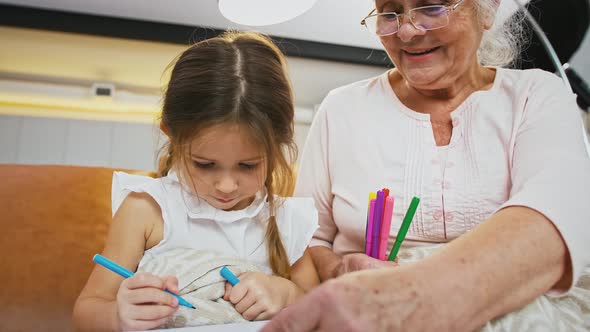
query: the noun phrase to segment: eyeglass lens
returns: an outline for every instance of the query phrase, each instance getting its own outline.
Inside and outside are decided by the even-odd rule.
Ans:
[[[417,29],[426,30],[431,30],[440,28],[446,26],[448,23],[448,12],[446,6],[428,6],[413,9],[408,13],[410,20]],[[382,36],[396,33],[399,29],[399,22],[403,19],[403,15],[398,15],[394,13],[386,13],[368,17],[365,21],[368,29],[372,32]]]

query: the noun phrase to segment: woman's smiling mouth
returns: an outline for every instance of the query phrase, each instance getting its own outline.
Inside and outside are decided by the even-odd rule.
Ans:
[[[440,49],[440,46],[432,48],[413,48],[401,49],[403,58],[407,59],[409,61],[424,61],[430,59],[434,55],[436,51]]]
[[[421,49],[402,49],[403,52],[408,55],[413,56],[419,56],[429,54],[440,48],[438,47],[433,47],[435,48]]]

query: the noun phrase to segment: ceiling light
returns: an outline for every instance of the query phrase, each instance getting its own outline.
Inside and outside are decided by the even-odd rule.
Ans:
[[[281,23],[292,19],[304,13],[313,7],[317,0],[218,0],[218,6],[221,13],[224,17],[231,21],[242,25],[255,26],[263,26]]]

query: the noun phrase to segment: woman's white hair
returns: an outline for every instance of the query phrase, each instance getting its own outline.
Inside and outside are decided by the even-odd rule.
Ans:
[[[497,66],[502,67],[517,63],[523,47],[527,41],[527,35],[524,29],[524,21],[525,17],[522,12],[515,12],[504,9],[509,6],[502,6],[498,7],[499,0],[473,0],[473,4],[480,20],[484,20],[487,17],[495,17],[494,23],[491,29],[484,32],[480,46],[477,53],[480,64],[488,66]],[[501,0],[504,2],[514,0]]]

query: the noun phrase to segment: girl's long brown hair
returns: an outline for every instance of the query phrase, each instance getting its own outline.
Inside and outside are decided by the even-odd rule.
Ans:
[[[268,192],[268,201],[271,213],[268,223],[265,239],[268,250],[270,266],[275,274],[290,279],[290,264],[278,228],[274,212],[280,202],[275,201],[274,194],[287,194],[294,182],[290,163],[296,159],[297,150],[294,141],[294,111],[292,91],[286,71],[286,63],[282,54],[269,38],[254,32],[227,32],[220,36],[196,43],[182,53],[174,65],[164,98],[162,114],[162,128],[170,139],[160,160],[158,175],[165,176],[173,165],[187,165],[186,146],[205,128],[220,124],[237,124],[248,129],[250,134],[263,149],[267,166],[265,186]]]

